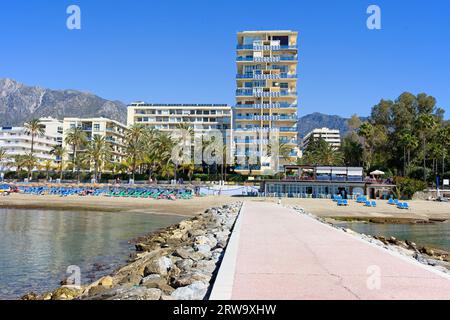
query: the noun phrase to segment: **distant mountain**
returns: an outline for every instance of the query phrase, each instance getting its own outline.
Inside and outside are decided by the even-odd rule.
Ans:
[[[298,131],[301,138],[311,131],[316,128],[321,128],[326,127],[332,129],[339,129],[341,133],[341,137],[345,136],[349,130],[348,123],[347,123],[349,119],[336,115],[328,115],[316,112],[316,113],[309,114],[299,118],[298,123]],[[361,118],[362,121],[364,121],[368,118]]]
[[[92,94],[73,90],[54,90],[31,86],[27,86],[11,79],[0,79],[0,126],[20,126],[29,119],[49,116],[60,119],[67,117],[107,117],[121,122],[126,123],[126,105],[118,101],[109,101]]]

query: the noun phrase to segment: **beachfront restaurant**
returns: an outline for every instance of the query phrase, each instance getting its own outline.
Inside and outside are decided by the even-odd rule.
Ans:
[[[275,197],[322,198],[330,198],[334,195],[341,195],[345,198],[353,198],[359,195],[365,194],[365,190],[366,184],[364,180],[363,171],[363,167],[342,167],[320,166],[289,165],[284,167],[284,178],[277,180],[264,180],[261,185],[261,190],[262,196]]]

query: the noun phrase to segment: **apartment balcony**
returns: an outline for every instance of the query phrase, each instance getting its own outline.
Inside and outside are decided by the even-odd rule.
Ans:
[[[297,116],[295,115],[252,115],[248,116],[236,116],[235,119],[238,120],[249,120],[264,121],[268,121],[287,120],[292,120],[297,121]]]
[[[237,89],[236,92],[236,96],[253,96],[253,90],[251,89]]]
[[[243,50],[268,51],[273,50],[271,51],[286,50],[298,50],[298,46],[296,45],[237,45],[237,50]]]
[[[264,80],[268,80],[289,79],[297,79],[298,75],[296,74],[280,73],[278,74],[237,74],[236,77],[238,79],[245,79]]]
[[[298,129],[295,127],[282,127],[278,128],[279,132],[297,132]]]
[[[277,131],[276,128],[255,127],[250,127],[252,128],[235,128],[233,131],[238,134],[242,133],[243,134],[249,132],[266,132]]]
[[[297,139],[280,139],[280,143],[286,144],[295,145],[297,146],[299,142]]]
[[[297,108],[297,104],[283,103],[273,103],[269,104],[238,104],[234,107],[237,109],[273,109],[284,108],[295,109]]]
[[[234,143],[239,144],[268,144],[269,142],[269,140],[267,139],[236,139],[235,138]]]
[[[246,56],[248,57],[241,56],[237,57],[236,61],[239,62],[246,62],[267,63],[274,63],[282,61],[297,61],[298,59],[297,55],[280,55],[280,56],[260,57],[252,57]]]
[[[234,140],[235,145],[236,144],[268,144],[270,143],[269,139],[238,139],[240,138]],[[279,143],[292,145],[298,145],[298,140],[296,139],[292,139],[280,138],[279,141]]]
[[[236,96],[251,97],[251,96],[258,97],[286,97],[290,96],[294,97],[298,94],[296,93],[298,92],[290,90],[270,91],[263,91],[251,89],[237,89],[236,92]]]

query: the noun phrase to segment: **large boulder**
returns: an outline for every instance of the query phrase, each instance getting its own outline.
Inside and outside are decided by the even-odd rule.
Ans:
[[[207,255],[211,252],[212,248],[212,247],[206,244],[196,244],[195,243],[194,248],[197,252],[203,253],[201,254]]]
[[[132,288],[127,290],[111,298],[113,299],[110,300],[158,300],[161,298],[162,292],[160,289],[152,288],[138,287],[134,287]]]
[[[72,287],[60,287],[53,292],[51,300],[72,300],[77,297],[81,294],[81,289],[79,289]]]
[[[160,257],[158,258],[152,259],[145,267],[144,272],[144,276],[147,276],[153,274],[159,274],[163,276],[167,276],[169,271],[172,266],[172,262],[170,258],[166,257]]]
[[[191,259],[182,259],[184,260],[177,261],[176,264],[177,267],[183,271],[181,272],[186,272],[190,271],[194,263],[195,262]]]
[[[142,280],[142,276],[139,274],[132,272],[130,272],[130,273],[124,276],[118,283],[119,284],[126,284],[128,283],[134,285],[138,285],[141,281]]]
[[[114,279],[110,276],[106,276],[102,278],[101,278],[99,282],[100,287],[101,286],[110,288],[111,287],[114,285]]]
[[[177,279],[174,280],[172,284],[175,287],[182,287],[187,286],[196,282],[202,282],[208,284],[210,282],[212,275],[206,273],[199,270],[197,270],[183,275]]]
[[[197,261],[192,268],[200,270],[202,272],[208,273],[212,273],[214,272],[216,268],[216,264],[214,261],[208,260],[200,260],[202,261]]]
[[[191,250],[184,248],[177,248],[174,253],[175,256],[180,257],[184,259],[185,259],[189,258],[190,254],[193,252],[192,248]]]
[[[159,275],[154,274],[146,277],[142,279],[141,285],[147,288],[154,288],[162,290],[163,294],[168,294],[170,295],[175,289],[168,285],[166,279],[163,278]]]
[[[207,293],[208,287],[208,285],[202,282],[195,282],[188,286],[179,288],[174,291],[171,295],[171,296],[177,300],[203,300],[205,297]]]

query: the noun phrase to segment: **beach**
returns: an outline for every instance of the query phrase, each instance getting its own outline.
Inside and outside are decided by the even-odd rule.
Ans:
[[[355,201],[349,201],[349,207],[339,206],[330,199],[309,199],[287,198],[281,198],[281,204],[289,206],[301,206],[308,212],[323,218],[334,218],[346,220],[372,220],[372,222],[405,223],[419,221],[438,220],[436,221],[450,220],[450,203],[438,202],[419,200],[408,201],[411,209],[407,210],[399,209],[395,206],[387,204],[387,200],[376,200],[377,208],[367,207]],[[263,201],[278,202],[278,198],[268,199],[253,199],[256,201]]]
[[[210,207],[233,203],[240,198],[228,196],[217,196],[195,197],[189,200],[178,200],[174,201],[163,199],[159,200],[136,198],[113,197],[71,196],[65,197],[46,195],[13,194],[6,197],[0,197],[0,207],[10,208],[77,210],[123,212],[144,212],[157,214],[180,215],[190,217],[200,214]],[[368,207],[354,201],[349,201],[349,207],[337,206],[335,202],[329,199],[281,198],[281,204],[291,206],[300,206],[309,212],[319,217],[328,218],[335,218],[345,220],[372,220],[376,222],[405,223],[419,221],[435,221],[450,220],[450,203],[419,200],[407,201],[410,205],[410,210],[402,210],[389,204],[384,200],[378,200],[376,208]],[[267,198],[249,197],[246,201],[278,202],[278,198]]]
[[[40,209],[77,210],[119,212],[130,213],[134,212],[145,213],[173,215],[179,215],[189,217],[195,216],[203,212],[207,209],[213,207],[232,203],[237,199],[225,196],[218,196],[198,197],[188,200],[177,200],[175,201],[163,199],[159,200],[152,199],[115,197],[72,196],[64,197],[48,195],[11,194],[10,196],[0,197],[0,207],[7,208]]]

